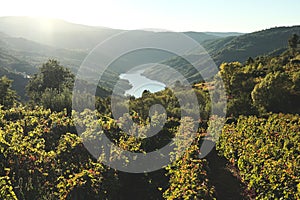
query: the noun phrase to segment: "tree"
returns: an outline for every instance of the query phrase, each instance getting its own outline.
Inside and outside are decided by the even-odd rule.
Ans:
[[[259,83],[255,86],[251,94],[254,105],[256,105],[260,111],[286,112],[289,106],[290,89],[292,88],[292,83],[289,79],[288,75],[285,73],[280,72],[276,72],[274,73],[270,73]]]
[[[222,79],[224,83],[226,91],[229,94],[231,94],[232,89],[231,84],[231,80],[235,75],[236,73],[240,71],[242,67],[241,63],[237,62],[232,62],[230,63],[225,63],[221,64],[219,73],[220,73]]]
[[[4,106],[4,108],[9,108],[15,103],[17,98],[16,91],[15,91],[11,89],[11,85],[13,81],[9,79],[5,76],[4,75],[1,79],[0,77],[0,104]]]
[[[142,94],[142,97],[145,98],[149,96],[150,94],[151,96],[151,92],[148,90],[144,90]]]
[[[60,111],[62,108],[66,108],[70,109],[71,105],[71,90],[73,87],[74,80],[74,76],[70,70],[66,68],[59,64],[57,60],[50,59],[45,63],[39,69],[38,73],[33,75],[33,76],[26,87],[27,94],[34,103],[40,104],[52,110]]]
[[[253,64],[255,62],[252,57],[249,57],[246,62],[247,65]]]
[[[290,49],[292,54],[294,54],[297,49],[297,47],[299,43],[299,36],[296,34],[294,34],[289,38],[288,43],[289,49]]]
[[[292,78],[293,82],[294,86],[293,84],[293,89],[294,89],[296,93],[300,93],[300,71],[294,73]]]
[[[53,111],[62,111],[65,109],[67,110],[68,114],[71,114],[72,106],[72,93],[68,90],[66,90],[66,89],[59,93],[58,93],[56,89],[47,88],[42,95],[40,103],[46,108],[50,108]]]
[[[238,62],[233,62],[229,63],[223,63],[220,67],[220,74],[223,81],[228,96],[227,103],[227,115],[237,116],[242,115],[252,115],[256,113],[256,110],[252,104],[251,96],[250,94],[254,87],[255,86],[253,69],[254,65],[248,65],[242,66],[242,64]],[[253,64],[254,60],[250,57],[247,62]]]

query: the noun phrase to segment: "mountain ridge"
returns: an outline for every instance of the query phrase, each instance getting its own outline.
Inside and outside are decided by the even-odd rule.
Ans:
[[[101,41],[114,34],[123,31],[118,29],[112,29],[104,27],[94,27],[66,22],[62,20],[57,20],[62,24],[51,27],[55,29],[55,35],[52,34],[52,40],[48,40],[49,38],[45,37],[50,44],[41,43],[31,39],[38,35],[38,40],[44,37],[39,31],[27,38],[25,33],[15,36],[9,34],[19,30],[32,33],[36,30],[30,27],[37,26],[38,22],[34,25],[27,26],[22,17],[0,17],[0,66],[7,68],[12,72],[16,71],[20,73],[32,74],[36,72],[38,66],[40,66],[50,58],[59,60],[61,64],[71,69],[75,74],[90,50]],[[223,33],[217,32],[209,32],[212,33],[190,31],[181,33],[187,35],[202,45],[217,65],[218,66],[223,62],[228,62],[235,61],[244,62],[250,57],[254,57],[271,54],[274,55],[279,54],[287,48],[287,41],[290,36],[295,33],[300,35],[300,25],[294,26],[276,27],[251,33],[241,34],[234,32]],[[158,53],[147,52],[144,54],[137,54],[122,60],[122,62],[116,62],[118,66],[114,66],[107,71],[110,77],[105,79],[109,86],[113,86],[114,81],[108,83],[109,80],[118,78],[118,74],[123,73],[132,66],[138,63],[147,62],[149,59],[158,63],[168,64],[176,70],[183,73],[185,77],[190,77],[190,82],[196,82],[200,80],[201,76],[189,64],[174,57],[168,57],[166,59]],[[163,40],[174,37],[173,32],[158,32],[142,30],[137,30],[130,33],[132,38],[136,37],[149,38],[154,35],[152,38]],[[88,80],[97,80],[97,69],[91,69],[86,72]],[[157,78],[163,74],[159,71],[148,73],[151,79]],[[203,68],[202,73],[210,74],[211,72],[209,68]],[[79,31],[83,31],[86,35],[79,40],[77,36],[84,33]],[[205,66],[206,61],[204,60],[200,63],[195,63]],[[11,19],[20,19],[15,23],[7,23],[14,20]],[[5,27],[14,27],[11,29],[5,29]],[[67,29],[58,29],[62,26]],[[61,45],[55,45],[62,41]],[[196,56],[191,53],[190,57]],[[25,21],[31,19],[27,17]],[[3,19],[7,22],[3,24]],[[70,33],[76,29],[75,33]],[[42,26],[47,27],[46,25],[40,24]],[[102,33],[98,35],[100,30]],[[155,57],[152,60],[151,56]]]
[[[294,34],[300,35],[300,25],[293,26],[277,27],[246,34],[239,36],[233,36],[212,40],[204,41],[202,44],[217,66],[224,62],[233,62],[237,61],[243,63],[250,57],[255,58],[259,56],[275,55],[279,55],[288,48],[288,39]],[[164,64],[170,66],[185,76],[191,83],[201,80],[201,74],[215,74],[217,69],[209,67],[209,61],[204,59],[203,59],[196,63],[189,63],[185,60],[179,57],[172,57],[171,59],[164,61]],[[153,80],[163,80],[165,79],[170,80],[172,76],[171,74],[162,73],[159,69],[148,70],[144,75]],[[195,65],[201,66],[201,70],[200,73],[192,66]],[[195,55],[191,54],[190,57]],[[168,76],[167,78],[162,76]]]
[[[202,44],[204,48],[206,48],[212,57],[215,61],[217,65],[221,64],[223,62],[229,62],[236,61],[243,62],[250,57],[256,57],[260,55],[267,55],[275,50],[283,48],[287,48],[288,40],[292,35],[292,34],[296,34],[300,35],[300,25],[296,25],[294,26],[289,26],[275,27],[258,31],[251,33],[246,34],[236,37],[231,37],[223,38],[212,41],[206,41]]]
[[[128,30],[114,29],[105,27],[97,26],[91,26],[78,24],[65,21],[64,20],[43,18],[41,19],[33,17],[18,17],[0,17],[0,32],[3,32],[13,37],[22,37],[39,43],[61,48],[80,49],[88,49],[90,50],[110,36]],[[214,39],[220,37],[213,34],[209,34],[204,32],[187,31],[185,32],[180,32],[190,36],[197,41],[201,42],[207,39]],[[131,32],[135,32],[151,34],[156,34],[175,33],[177,32],[157,32],[146,30],[131,30]],[[220,35],[225,34],[231,34],[229,33],[219,33]]]

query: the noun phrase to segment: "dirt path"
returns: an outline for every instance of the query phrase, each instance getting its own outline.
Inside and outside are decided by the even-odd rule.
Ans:
[[[120,197],[120,200],[134,199],[157,200],[162,199],[162,192],[157,189],[158,187],[162,187],[164,191],[168,186],[168,177],[165,176],[166,171],[162,169],[148,174],[137,174],[119,173],[119,179],[121,186],[119,193]],[[209,169],[208,174],[208,178],[211,184],[215,186],[217,197],[218,200],[238,200],[249,199],[242,195],[244,190],[242,185],[238,179],[234,176],[232,174],[226,166],[228,162],[225,158],[218,156],[216,149],[214,148],[206,157],[208,164]]]
[[[243,187],[239,180],[231,174],[231,173],[226,166],[227,162],[225,158],[219,157],[215,148],[208,154],[209,155],[205,158],[209,161],[208,165],[210,170],[208,174],[209,182],[210,180],[211,184],[215,186],[216,191],[218,200],[233,200],[246,199],[246,197],[242,196],[243,191]]]

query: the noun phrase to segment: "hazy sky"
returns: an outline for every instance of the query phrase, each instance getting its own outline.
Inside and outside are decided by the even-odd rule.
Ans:
[[[250,32],[277,26],[300,25],[300,0],[194,0],[86,0],[82,1],[68,0],[0,0],[0,16],[41,16],[45,17],[58,18],[77,23],[123,29],[132,29],[155,28],[179,31],[227,31]]]

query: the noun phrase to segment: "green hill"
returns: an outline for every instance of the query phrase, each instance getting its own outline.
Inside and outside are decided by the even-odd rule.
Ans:
[[[12,85],[12,89],[17,91],[17,94],[21,100],[26,100],[27,98],[25,94],[25,86],[27,85],[29,78],[28,80],[28,76],[26,76],[26,74],[14,72],[11,71],[6,68],[0,66],[0,77],[5,76],[12,80],[13,80]]]
[[[67,22],[62,20],[31,17],[0,17],[0,32],[4,33],[8,36],[13,37],[20,37],[42,44],[54,47],[68,49],[90,50],[101,42],[115,34],[122,32],[127,30],[121,30],[95,26],[89,26]],[[183,33],[200,43],[209,40],[219,39],[224,37],[241,35],[243,33],[229,32],[200,32],[188,31]],[[129,32],[135,37],[142,37],[146,38],[150,35],[156,35],[157,39],[170,35],[177,34],[173,32],[157,32],[146,30],[134,30]],[[41,45],[35,45],[31,47],[35,48]]]
[[[89,51],[102,41],[113,35],[122,31],[122,30],[111,29],[102,27],[95,27],[75,24],[60,20],[41,19],[28,17],[0,17],[0,37],[0,64],[11,71],[22,72],[30,74],[34,73],[37,67],[50,58],[56,59],[60,61],[62,65],[69,67],[75,74],[78,68],[86,57]],[[250,57],[254,57],[262,55],[277,55],[283,52],[287,47],[287,41],[290,36],[295,33],[300,35],[300,26],[295,26],[291,27],[277,27],[252,33],[244,34],[232,32],[225,33],[213,32],[185,32],[183,33],[200,43],[207,51],[218,67],[223,62],[239,61],[243,62]],[[184,60],[171,54],[148,50],[144,52],[134,52],[127,55],[116,60],[106,72],[107,77],[104,78],[105,88],[113,88],[114,84],[118,78],[118,74],[123,73],[132,67],[150,62],[155,63],[162,63],[170,66],[188,78],[189,82],[198,82],[202,77],[191,65]],[[151,39],[160,40],[163,42],[167,39],[176,41],[176,33],[170,32],[157,32],[141,30],[138,30],[129,32],[129,39],[139,38],[143,39],[151,44]],[[146,73],[149,78],[160,80],[165,79],[172,80],[172,74],[166,74],[171,77],[161,77],[167,75],[158,68]],[[215,72],[208,63],[208,59],[204,57],[194,64],[202,66],[201,70],[201,74],[210,74]],[[93,82],[99,78],[99,70],[96,66],[86,70],[84,79]],[[192,52],[189,56],[192,60],[195,56]],[[105,55],[104,58],[109,58],[114,55]]]
[[[11,52],[7,51],[7,49],[4,49],[0,47],[0,66],[5,67],[8,69],[12,70],[10,71],[15,71],[29,73],[33,73],[35,70],[35,68],[29,63],[23,60],[21,60],[15,56],[11,55]]]
[[[218,67],[222,62],[231,62],[235,61],[244,62],[250,57],[254,58],[258,56],[269,55],[275,56],[280,54],[287,49],[288,43],[288,39],[294,34],[300,35],[300,26],[294,26],[290,27],[277,27],[252,33],[250,33],[238,36],[233,36],[212,40],[204,41],[202,44]],[[192,83],[200,81],[202,78],[192,65],[182,58],[178,57],[173,57],[162,62],[164,64],[170,66],[183,75]],[[152,68],[143,74],[152,79],[160,81],[161,80],[174,80],[176,77],[172,74],[162,72],[159,68]],[[207,56],[192,64],[195,65],[201,66],[201,75],[209,74],[213,74],[216,72],[216,68],[211,68]],[[199,55],[188,54],[188,57],[192,58]]]
[[[61,48],[71,49],[90,50],[103,41],[109,37],[113,35],[121,32],[126,30],[113,29],[102,27],[89,26],[71,23],[62,20],[54,19],[39,18],[29,17],[0,17],[0,32],[3,32],[8,35],[14,37],[20,37],[37,42],[43,44]],[[207,40],[215,39],[230,35],[237,35],[234,33],[217,33],[187,32],[183,32],[194,39],[199,42]],[[146,37],[150,34],[160,35],[173,34],[172,32],[157,32],[149,31],[137,30],[135,31],[131,31],[133,35],[140,37]]]
[[[6,57],[15,57],[10,59],[10,63],[14,63],[21,62],[29,64],[26,69],[19,68],[14,70],[21,72],[25,72],[31,74],[36,72],[36,66],[40,65],[48,59],[53,58],[60,60],[64,65],[71,68],[75,73],[87,53],[81,50],[74,50],[64,49],[47,45],[45,45],[20,37],[13,37],[3,33],[0,36],[0,46],[1,52],[6,54]],[[0,58],[0,62],[3,61],[4,57]]]
[[[70,23],[62,20],[51,19],[30,17],[0,17],[0,31],[4,32],[9,35],[15,37],[22,37],[39,43],[53,46],[62,48],[81,49],[90,49],[109,36],[116,33],[121,31],[117,30],[99,27],[93,27]]]
[[[260,31],[233,37],[223,38],[211,41],[206,41],[202,44],[207,50],[211,55],[217,64],[224,62],[238,61],[243,62],[250,57],[256,57],[261,55],[265,55],[269,54],[274,51],[280,49],[287,49],[287,43],[288,39],[293,33],[300,35],[300,26],[292,26],[290,27],[277,27]]]
[[[0,63],[12,70],[20,72],[25,72],[31,74],[35,72],[37,67],[50,58],[59,60],[64,66],[68,67],[75,73],[90,50],[103,41],[114,34],[119,33],[124,30],[119,30],[101,27],[88,26],[66,22],[62,20],[28,17],[0,17],[0,44],[1,52],[6,54],[6,57],[13,56],[8,63],[7,58],[0,57]],[[133,66],[141,63],[154,62],[161,62],[172,57],[168,55],[150,51],[145,52],[134,53],[124,58],[119,59],[109,70],[107,74],[113,75],[105,80],[116,79],[119,73],[123,73]],[[157,32],[142,30],[130,31],[129,36],[131,39],[138,38],[143,38],[151,44],[150,37],[163,42],[167,38],[176,41],[176,33],[170,32]],[[197,32],[183,32],[188,36],[201,43],[207,40],[212,40],[221,38],[223,36],[217,36],[213,34]],[[97,79],[99,73],[97,68],[93,69],[87,69],[85,77],[88,81]],[[113,55],[104,55],[109,58]]]

